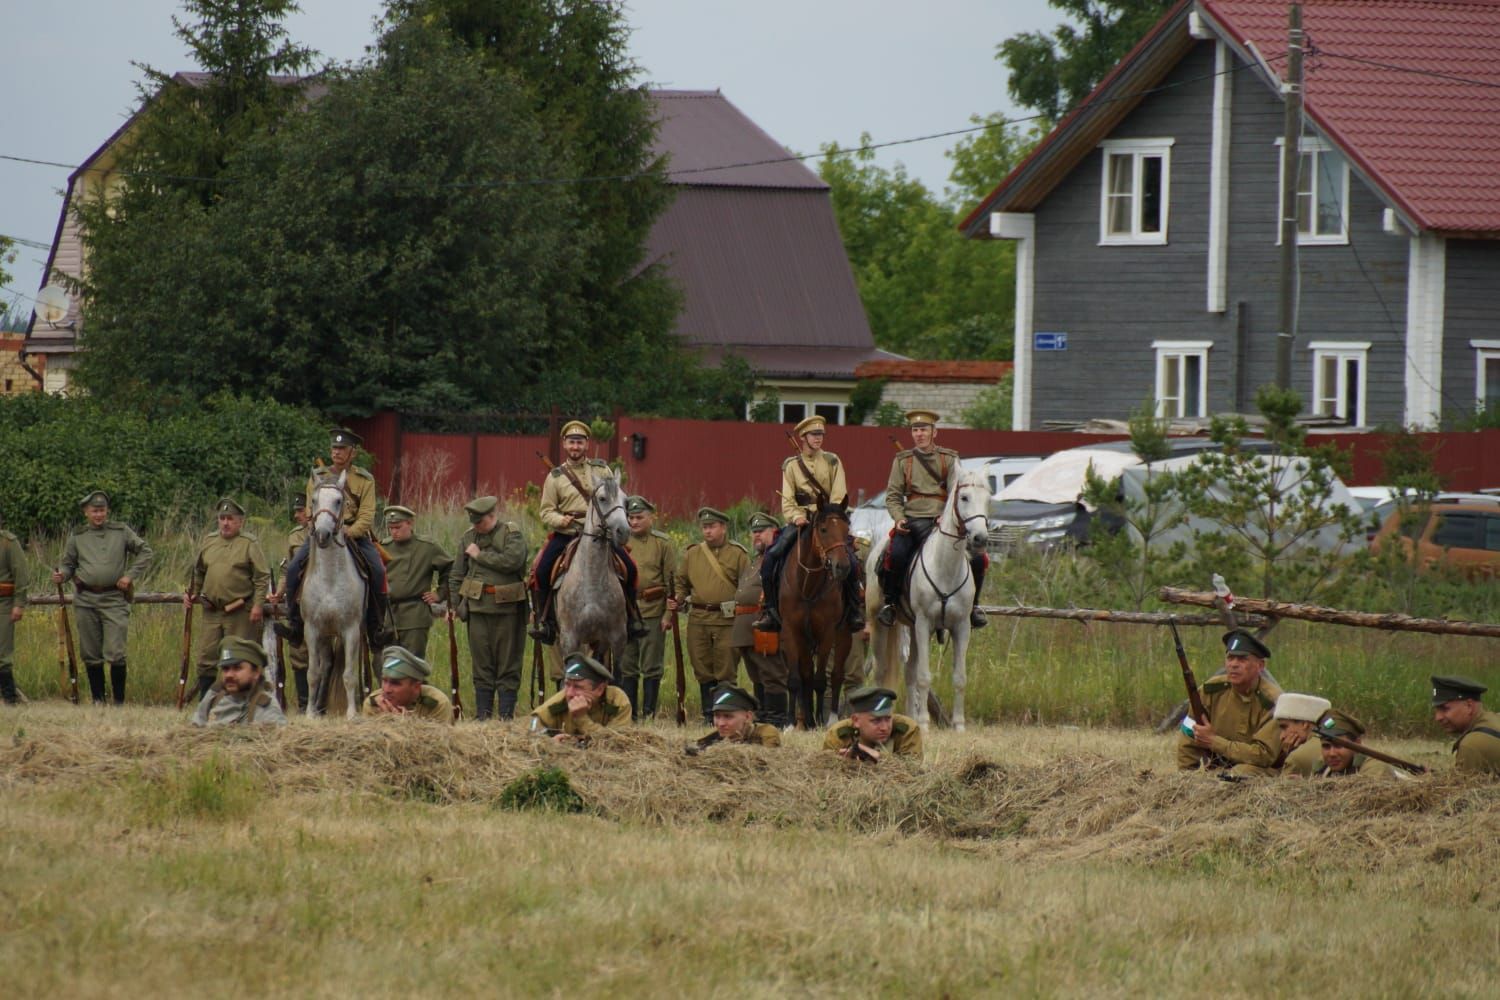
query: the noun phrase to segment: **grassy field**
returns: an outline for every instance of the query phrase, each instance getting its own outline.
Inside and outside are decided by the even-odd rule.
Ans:
[[[723,747],[687,759],[680,730],[653,726],[579,751],[533,742],[510,726],[297,722],[278,732],[195,732],[165,708],[102,710],[47,704],[0,712],[0,955],[8,996],[497,995],[736,996],[1259,996],[1324,992],[1381,997],[1492,995],[1500,965],[1500,784],[1443,773],[1406,782],[1225,782],[1171,771],[1169,740],[1121,730],[1032,726],[934,734],[924,765],[857,769],[814,751],[816,736],[794,733],[783,751]],[[579,814],[501,808],[506,787],[538,767],[560,767],[579,796]],[[1390,748],[1432,763],[1448,756],[1438,742],[1395,741]]]

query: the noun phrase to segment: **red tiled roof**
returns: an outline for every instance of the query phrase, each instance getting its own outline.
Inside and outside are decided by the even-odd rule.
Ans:
[[[1313,48],[1304,65],[1306,112],[1413,221],[1426,230],[1467,234],[1500,234],[1500,91],[1500,0],[1313,0],[1303,3],[1303,24]],[[1281,0],[1201,0],[1201,7],[1238,43],[1252,42],[1276,73],[1284,71],[1287,33],[1286,3]]]
[[[1005,361],[955,361],[893,360],[889,361],[872,361],[861,364],[855,369],[855,377],[863,379],[879,378],[902,382],[945,383],[996,383],[1013,368],[1013,363]]]

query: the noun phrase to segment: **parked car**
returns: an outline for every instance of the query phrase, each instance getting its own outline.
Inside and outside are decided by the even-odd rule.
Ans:
[[[1430,502],[1436,504],[1469,503],[1500,509],[1500,496],[1482,492],[1441,492],[1434,495]],[[1368,537],[1372,542],[1393,512],[1397,510],[1400,498],[1393,495],[1375,504],[1369,511],[1369,520]]]
[[[1470,578],[1492,578],[1500,574],[1500,507],[1492,503],[1435,503],[1417,508],[1411,521],[1403,526],[1401,511],[1393,509],[1371,545],[1378,553],[1395,544],[1424,572],[1442,566],[1452,567]]]

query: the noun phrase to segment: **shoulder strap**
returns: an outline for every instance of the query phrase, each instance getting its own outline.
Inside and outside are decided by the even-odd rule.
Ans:
[[[941,486],[946,486],[946,478],[928,462],[927,457],[917,450],[913,448],[912,455],[934,479]]]
[[[810,489],[815,493],[819,507],[829,502],[828,494],[817,480],[807,465],[799,448],[794,458],[803,475],[806,479]]]
[[[718,577],[732,587],[738,587],[737,581],[731,578],[729,572],[718,559],[711,548],[704,544],[700,551]]]

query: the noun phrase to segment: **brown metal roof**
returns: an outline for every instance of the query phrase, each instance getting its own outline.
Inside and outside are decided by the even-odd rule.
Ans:
[[[717,345],[704,346],[701,350],[704,360],[716,364],[725,356],[732,354],[743,359],[763,377],[791,379],[855,380],[861,376],[857,373],[868,364],[899,360],[900,356],[875,348],[808,347],[793,344],[771,346]]]
[[[658,109],[659,128],[655,143],[655,152],[669,154],[669,179],[672,183],[696,186],[740,186],[827,190],[827,185],[802,162],[788,159],[792,153],[767,134],[717,91],[658,90],[649,92]]]

